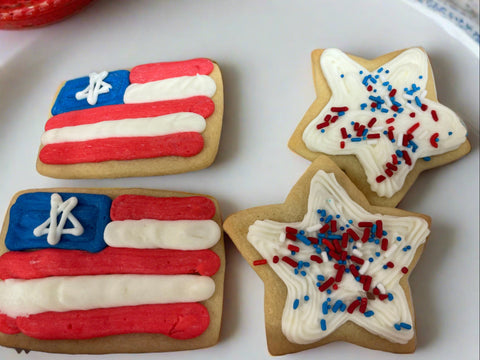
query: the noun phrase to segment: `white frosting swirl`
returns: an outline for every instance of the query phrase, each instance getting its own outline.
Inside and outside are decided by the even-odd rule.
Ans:
[[[269,220],[257,221],[249,228],[247,239],[268,262],[285,284],[288,292],[282,318],[282,331],[289,341],[301,344],[308,344],[319,340],[333,332],[346,321],[352,321],[374,334],[396,343],[407,343],[414,335],[414,320],[409,308],[409,303],[399,282],[403,275],[402,269],[411,263],[419,246],[424,243],[429,233],[427,222],[419,217],[399,217],[369,213],[354,202],[336,180],[334,175],[321,170],[312,178],[308,203],[308,211],[301,223],[280,223]],[[388,234],[390,252],[379,250],[379,245],[374,242],[349,242],[346,251],[351,255],[360,253],[363,259],[374,258],[363,274],[372,277],[372,288],[376,286],[386,290],[390,299],[369,298],[366,312],[362,313],[356,309],[351,315],[348,311],[332,310],[335,303],[339,300],[348,306],[359,297],[364,298],[368,296],[362,285],[350,274],[345,273],[338,284],[338,289],[329,293],[318,290],[319,274],[326,280],[337,275],[336,260],[324,256],[324,262],[320,264],[310,259],[310,255],[319,255],[314,248],[298,240],[294,242],[285,238],[286,226],[298,229],[312,229],[319,223],[318,209],[323,209],[328,214],[333,215],[338,227],[347,227],[361,234],[358,222],[374,222],[381,219],[384,229]],[[292,266],[281,260],[275,263],[271,260],[275,257],[287,256],[298,262],[308,262],[308,267],[297,267],[298,275]],[[288,248],[291,243],[299,247],[299,251],[293,256]],[[392,268],[384,269],[385,264],[390,261],[396,265]],[[325,302],[330,305],[325,314],[323,306]],[[306,232],[306,236],[315,236],[315,234]],[[399,324],[406,325],[398,330]],[[336,213],[342,216],[336,218]]]
[[[331,98],[316,118],[311,121],[303,133],[303,140],[309,150],[332,155],[356,155],[364,170],[372,190],[380,196],[390,197],[402,188],[406,177],[418,159],[441,154],[454,150],[466,141],[466,128],[456,114],[448,108],[425,97],[429,66],[428,57],[421,49],[413,48],[403,52],[392,60],[371,73],[338,49],[326,49],[322,54],[320,60],[321,69],[332,92]],[[410,165],[402,158],[397,159],[403,164],[393,164],[399,168],[389,174],[385,164],[392,161],[392,156],[397,150],[407,151],[411,161]],[[317,125],[323,123],[327,115],[336,116],[330,109],[345,106],[349,108],[344,115],[340,115],[337,121],[317,130]],[[355,122],[365,127],[369,134],[379,134],[380,138],[369,138],[365,135],[358,136],[353,128]],[[414,145],[410,143],[404,147],[402,139],[417,122],[420,126],[412,132]],[[372,127],[367,126],[373,117],[377,118]],[[379,104],[368,98],[372,96],[380,100]],[[399,111],[391,110],[394,104],[398,105]],[[381,175],[386,178],[378,183],[377,178]],[[436,133],[436,147],[431,144]],[[350,138],[344,138],[342,132],[350,134]],[[394,96],[389,96],[394,88],[396,92]],[[389,135],[388,127],[394,127]],[[425,105],[424,110],[418,105]],[[371,103],[376,103],[372,109]],[[414,117],[409,116],[414,113]]]

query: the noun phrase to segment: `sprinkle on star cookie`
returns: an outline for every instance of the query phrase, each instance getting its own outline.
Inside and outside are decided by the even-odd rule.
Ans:
[[[292,190],[284,203],[245,210],[232,215],[224,222],[224,228],[245,258],[263,280],[265,287],[265,318],[268,347],[273,356],[305,350],[336,341],[345,341],[369,348],[400,353],[413,352],[416,346],[415,319],[408,281],[409,276],[419,257],[429,234],[430,220],[428,216],[391,208],[371,206],[364,196],[335,164],[325,156],[320,156],[308,169]]]
[[[346,54],[337,49],[316,50],[311,54],[317,98],[305,115],[290,139],[289,148],[311,161],[321,154],[329,155],[364,193],[372,204],[391,206],[397,205],[422,171],[454,161],[470,151],[470,145],[466,137],[466,129],[461,119],[451,110],[437,101],[432,69],[426,52],[418,47],[388,54],[372,60],[367,60]]]

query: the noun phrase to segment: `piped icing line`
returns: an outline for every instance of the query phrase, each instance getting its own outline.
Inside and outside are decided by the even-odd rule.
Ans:
[[[428,57],[421,49],[413,48],[404,51],[392,60],[371,72],[337,49],[325,49],[321,55],[320,62],[322,72],[332,92],[332,96],[326,105],[304,130],[302,138],[308,150],[334,155],[356,155],[364,170],[372,190],[380,196],[390,197],[402,188],[406,177],[418,159],[442,154],[456,149],[466,141],[466,129],[457,115],[448,108],[425,97],[428,78],[429,66]]]
[[[185,112],[196,113],[206,119],[213,113],[215,106],[213,102],[209,97],[203,96],[196,96],[184,99],[134,104],[112,105],[63,113],[52,117],[48,120],[45,126],[45,132],[52,129],[96,123],[103,121],[109,121],[126,119],[147,118],[171,114],[179,112]]]
[[[35,314],[50,311],[61,312],[73,310],[86,310],[100,308],[154,304],[197,302],[206,300],[212,296],[215,290],[215,283],[210,277],[195,275],[120,275],[114,274],[112,275],[80,276],[57,276],[30,280],[8,279],[0,283],[0,312],[12,317]],[[85,289],[88,289],[89,296],[85,296]]]
[[[187,112],[180,112],[156,117],[127,119],[112,121],[97,122],[93,124],[78,125],[73,127],[66,127],[49,130],[43,133],[41,140],[42,145],[53,144],[57,144],[67,142],[79,142],[100,139],[128,137],[145,137],[149,136],[154,137],[186,132],[196,132],[200,133],[204,131],[206,126],[206,122],[204,118],[198,114]]]
[[[197,75],[193,76],[183,76],[150,82],[143,84],[131,84],[126,88],[123,101],[127,104],[145,102],[161,101],[186,98],[194,96],[205,96],[212,97],[216,91],[216,85],[214,80],[208,75]]]
[[[128,137],[99,139],[76,142],[68,142],[56,144],[48,144],[42,147],[39,153],[39,159],[44,163],[61,165],[92,162],[91,163],[115,160],[127,160],[142,159],[172,156],[189,157],[194,156],[201,152],[204,146],[204,140],[201,134],[197,132],[184,132],[160,136]]]
[[[84,339],[132,333],[144,333],[163,334],[176,339],[190,339],[201,335],[208,327],[210,320],[209,311],[200,303],[184,303],[182,304],[162,304],[116,307],[111,308],[61,312],[48,312],[13,318],[7,318],[4,314],[0,314],[0,332],[13,334],[20,332],[33,338],[49,340],[74,339]],[[103,326],[98,326],[99,322]]]
[[[208,220],[213,218],[216,212],[216,208],[214,203],[211,199],[201,196],[173,197],[157,197],[138,195],[120,195],[113,200],[110,212],[112,221],[152,219],[161,220]]]
[[[372,333],[395,343],[407,343],[414,335],[414,320],[404,291],[399,281],[408,272],[419,247],[424,243],[429,233],[428,223],[423,218],[411,216],[400,217],[370,213],[355,203],[338,183],[334,175],[320,170],[311,179],[307,213],[301,222],[291,223],[282,223],[269,220],[258,220],[249,227],[247,239],[267,262],[287,287],[287,295],[282,317],[282,332],[291,343],[309,344],[320,340],[331,334],[345,322],[351,321]],[[280,233],[286,233],[285,242],[280,241]],[[397,329],[400,323],[409,324],[410,328],[404,327]],[[318,228],[315,234],[309,232]],[[296,246],[293,251],[290,245]]]
[[[211,276],[217,272],[220,266],[220,259],[216,253],[210,250],[185,250],[153,249],[145,250],[129,248],[118,248],[108,247],[97,253],[91,253],[84,251],[76,250],[46,249],[28,252],[11,251],[0,256],[0,279],[5,280],[9,278],[22,279],[26,280],[54,276],[104,275],[111,274],[140,274],[163,275],[196,274],[207,276]]]
[[[116,247],[126,247],[142,249],[153,249],[157,248],[186,250],[189,249],[194,250],[207,249],[213,246],[219,241],[221,234],[220,228],[216,222],[212,220],[186,220],[164,221],[152,219],[143,219],[141,220],[133,220],[113,221],[106,226],[104,234],[104,240],[109,246]]]
[[[183,61],[167,62],[138,65],[131,69],[130,76],[130,83],[143,83],[181,76],[208,75],[213,71],[213,64],[211,60],[202,58]]]
[[[84,89],[76,93],[74,97],[78,100],[86,99],[89,105],[96,105],[99,95],[107,93],[112,89],[112,85],[107,83],[103,80],[107,77],[108,73],[107,71],[103,71],[98,74],[94,72],[89,74],[89,85]]]

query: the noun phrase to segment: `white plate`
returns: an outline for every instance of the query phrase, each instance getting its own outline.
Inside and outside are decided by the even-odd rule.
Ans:
[[[465,46],[442,29],[437,23],[401,1],[356,0],[332,1],[304,0],[186,1],[155,1],[98,1],[73,18],[46,28],[16,32],[0,32],[0,159],[2,179],[0,194],[0,216],[6,211],[9,200],[15,192],[26,188],[69,186],[92,187],[148,187],[210,194],[218,198],[225,217],[236,211],[254,206],[282,202],[293,185],[310,163],[293,153],[286,147],[289,137],[315,97],[311,72],[310,53],[315,48],[334,47],[368,58],[398,49],[420,45],[429,52],[436,77],[438,96],[443,103],[453,109],[465,120],[473,147],[472,153],[455,163],[429,171],[421,176],[400,206],[405,209],[429,214],[433,219],[431,239],[411,278],[411,283],[417,319],[418,347],[413,359],[472,359],[478,356],[479,248],[478,244],[479,196],[479,67],[478,58]],[[107,180],[61,180],[42,177],[35,171],[35,164],[40,136],[48,115],[54,93],[61,81],[94,71],[122,69],[149,62],[187,59],[207,56],[218,62],[223,72],[225,91],[225,117],[219,153],[214,165],[202,171],[172,176]],[[263,321],[263,285],[232,245],[227,243],[227,265],[224,317],[220,343],[212,348],[194,351],[162,354],[161,359],[251,359],[268,358]],[[285,358],[398,359],[396,355],[365,349],[344,343],[334,343]],[[44,359],[46,355],[36,352],[17,354],[13,349],[0,348],[0,359]],[[131,355],[88,356],[88,359],[132,359]],[[159,359],[159,354],[142,354],[135,359]],[[50,360],[65,359],[66,355],[48,355]],[[86,359],[84,355],[67,359]]]

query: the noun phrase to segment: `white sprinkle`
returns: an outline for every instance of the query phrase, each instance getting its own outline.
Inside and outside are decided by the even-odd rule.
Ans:
[[[394,244],[390,246],[388,250],[384,253],[384,257],[388,258],[393,252],[397,249],[398,245]]]
[[[286,234],[285,232],[281,232],[279,237],[279,241],[282,243],[285,242],[286,238]]]
[[[324,224],[316,224],[311,226],[306,229],[307,232],[315,232],[319,230],[323,225]]]
[[[378,282],[377,287],[379,290],[381,294],[385,294],[386,292],[386,290],[384,286],[382,285],[384,284],[379,283]]]
[[[362,257],[363,255],[364,254],[357,249],[353,249],[352,252],[352,254],[358,257]]]
[[[364,275],[368,269],[368,268],[370,264],[370,262],[369,261],[365,261],[359,270],[359,274]]]
[[[414,100],[414,97],[411,95],[404,93],[403,93],[402,97],[407,100]]]
[[[321,253],[322,260],[325,262],[329,262],[328,256],[326,252],[325,251]]]

